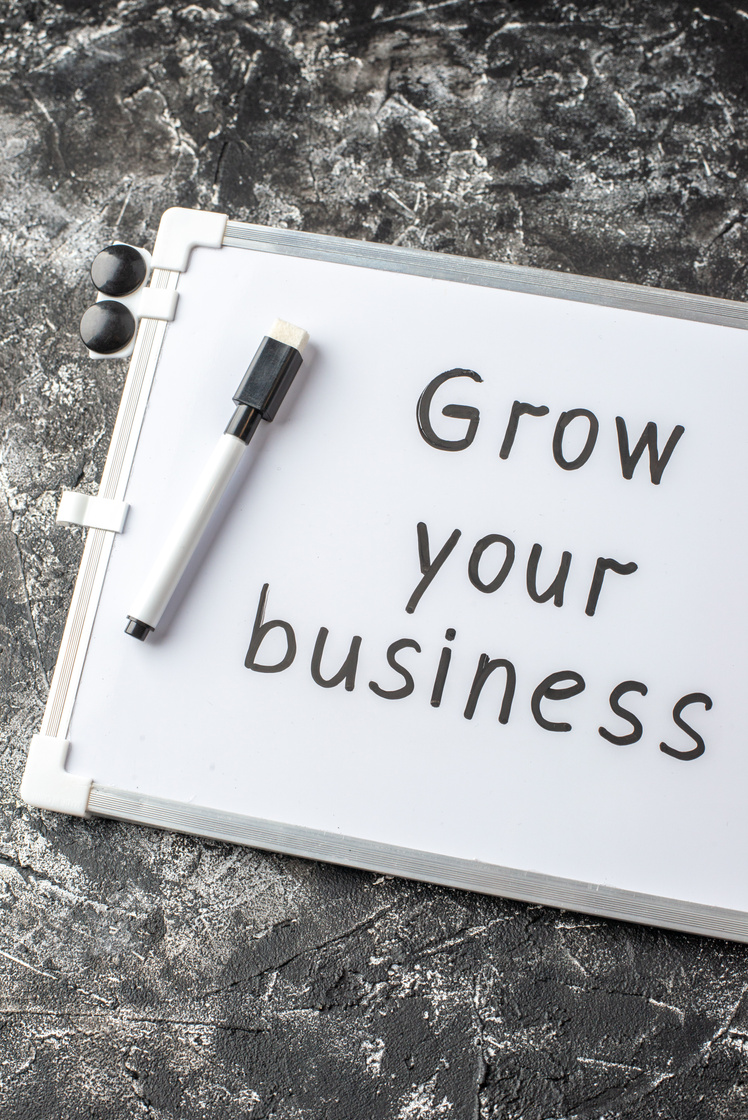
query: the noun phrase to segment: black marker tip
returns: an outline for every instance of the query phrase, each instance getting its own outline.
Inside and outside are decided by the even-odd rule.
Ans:
[[[154,629],[147,624],[128,615],[129,620],[126,628],[125,633],[136,638],[141,641],[144,641],[148,634]]]

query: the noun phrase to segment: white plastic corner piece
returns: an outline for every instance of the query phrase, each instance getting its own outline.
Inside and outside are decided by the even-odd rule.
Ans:
[[[87,778],[67,773],[65,766],[70,744],[68,740],[37,734],[32,737],[25,771],[19,794],[28,804],[38,808],[61,812],[81,817],[87,816],[88,801],[93,781]]]
[[[191,250],[196,247],[221,248],[228,218],[225,214],[174,207],[166,210],[161,219],[152,257],[153,268],[172,270],[182,272],[187,269]]]
[[[65,523],[122,533],[129,508],[128,504],[124,501],[79,493],[72,491],[63,491],[59,505],[56,519],[58,523]]]

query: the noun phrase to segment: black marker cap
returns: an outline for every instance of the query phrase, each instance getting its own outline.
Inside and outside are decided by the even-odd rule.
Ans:
[[[296,348],[275,338],[265,336],[232,399],[239,406],[248,406],[257,410],[265,421],[272,421],[296,374],[302,363],[302,355]]]

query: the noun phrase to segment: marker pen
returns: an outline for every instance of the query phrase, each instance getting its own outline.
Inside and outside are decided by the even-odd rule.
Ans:
[[[261,420],[272,421],[302,362],[302,354],[310,336],[305,330],[278,319],[260,345],[233,398],[236,407],[233,415],[196,482],[129,613],[126,633],[142,641],[157,625],[215,509]]]

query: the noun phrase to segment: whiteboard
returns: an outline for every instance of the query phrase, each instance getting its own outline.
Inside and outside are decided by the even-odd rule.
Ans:
[[[748,668],[745,489],[748,341],[742,308],[676,295],[665,310],[642,288],[637,303],[603,282],[576,294],[522,269],[503,287],[499,266],[447,260],[430,275],[419,255],[316,238],[231,224],[222,249],[196,248],[176,282],[177,318],[151,343],[152,380],[124,493],[130,516],[107,551],[80,676],[67,699],[68,772],[93,778],[92,810],[241,840],[241,821],[260,823],[246,842],[598,912],[747,938],[748,751],[742,716]],[[275,422],[262,425],[157,631],[141,644],[124,634],[127,610],[194,478],[233,411],[231,396],[263,334],[277,316],[308,329],[311,338],[301,371]]]

